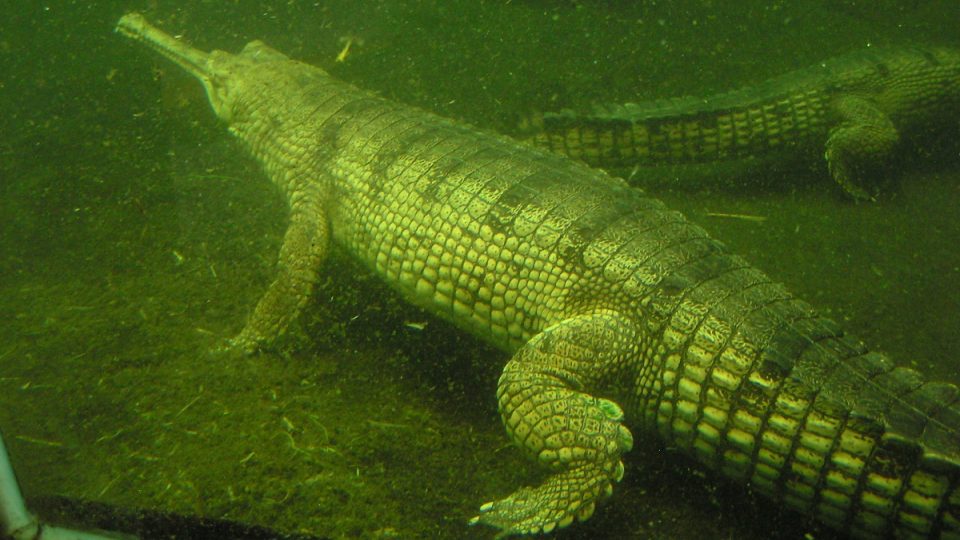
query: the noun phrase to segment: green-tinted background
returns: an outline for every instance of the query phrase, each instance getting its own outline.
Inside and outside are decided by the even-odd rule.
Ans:
[[[507,444],[495,411],[494,390],[503,355],[402,304],[346,257],[334,255],[312,305],[275,351],[239,360],[210,355],[210,347],[238,330],[270,279],[286,216],[283,200],[210,112],[199,84],[147,50],[111,32],[118,16],[134,9],[200,47],[235,51],[254,38],[384,96],[494,130],[517,134],[520,121],[537,111],[726,90],[867,46],[928,42],[957,45],[957,1],[623,2],[334,1],[316,2],[6,2],[0,14],[0,422],[28,496],[62,495],[116,505],[222,517],[335,537],[386,538],[484,538],[491,532],[464,526],[479,504],[539,478],[540,472]],[[854,205],[843,199],[820,165],[718,178],[699,174],[696,184],[662,171],[649,189],[881,350],[935,377],[958,381],[960,273],[960,173],[955,132],[907,154],[899,184],[877,204]],[[830,533],[699,470],[681,456],[638,433],[623,484],[590,521],[559,535],[566,538],[703,538],[830,537]],[[764,222],[708,217],[708,211],[760,215]],[[333,62],[349,38],[353,42],[345,63]]]

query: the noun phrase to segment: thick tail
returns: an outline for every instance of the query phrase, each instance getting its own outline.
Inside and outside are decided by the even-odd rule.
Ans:
[[[753,269],[734,270],[709,285],[701,284],[679,305],[671,306],[663,343],[668,353],[659,378],[661,389],[646,406],[647,416],[665,438],[715,469],[855,537],[960,538],[960,391],[952,384],[927,382],[913,369],[895,366],[885,355],[870,351],[774,283],[764,283],[764,276]],[[716,290],[728,291],[726,298],[716,301]]]

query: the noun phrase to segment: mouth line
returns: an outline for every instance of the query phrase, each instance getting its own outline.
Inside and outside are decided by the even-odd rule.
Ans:
[[[134,12],[123,16],[117,23],[116,30],[119,34],[144,44],[175,63],[188,72],[207,83],[211,82],[212,76],[209,69],[210,54],[190,46],[171,35],[150,24],[141,14]]]

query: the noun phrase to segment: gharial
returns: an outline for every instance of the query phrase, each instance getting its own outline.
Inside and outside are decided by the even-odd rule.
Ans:
[[[960,119],[960,49],[930,47],[875,48],[854,52],[741,89],[704,98],[677,98],[619,105],[599,105],[589,112],[564,111],[544,114],[538,122],[539,131],[529,138],[534,144],[607,169],[678,164],[705,163],[745,159],[787,159],[822,152],[832,176],[846,193],[857,200],[876,198],[884,168],[904,140],[921,143]]]
[[[575,161],[378,97],[332,78],[322,70],[291,59],[255,40],[239,54],[199,51],[155,28],[137,13],[120,19],[118,32],[144,43],[189,71],[203,83],[214,111],[246,145],[290,202],[290,222],[279,255],[278,274],[232,344],[248,351],[275,338],[305,304],[331,241],[343,246],[413,302],[512,353],[498,382],[497,401],[509,438],[550,471],[544,482],[483,505],[471,522],[496,527],[502,535],[548,532],[588,517],[624,474],[621,458],[634,444],[628,428],[686,451],[703,464],[856,537],[960,538],[960,393],[952,384],[925,382],[914,370],[895,366],[884,354],[872,352],[674,211],[602,172]]]

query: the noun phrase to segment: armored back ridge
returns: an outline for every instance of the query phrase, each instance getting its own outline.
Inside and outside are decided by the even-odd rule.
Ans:
[[[876,195],[877,183],[871,176],[878,173],[878,165],[887,162],[902,138],[917,138],[931,129],[942,128],[943,118],[957,119],[960,108],[960,51],[943,47],[872,49],[840,56],[742,89],[704,98],[679,98],[621,105],[603,105],[586,114],[569,111],[544,114],[542,130],[530,139],[535,144],[600,167],[613,168],[713,162],[746,158],[786,157],[792,154],[824,154],[832,176],[851,197],[868,200]]]
[[[626,424],[647,437],[657,434],[708,466],[851,534],[862,537],[959,537],[960,407],[955,386],[928,382],[865,347],[682,217],[616,179],[568,159],[373,96],[254,42],[236,57],[196,52],[133,14],[120,19],[118,30],[157,49],[204,81],[215,107],[290,200],[290,223],[281,248],[277,275],[232,346],[249,351],[275,338],[305,304],[331,240],[343,246],[407,298],[513,354],[499,379],[497,400],[508,435],[521,449],[552,471],[545,481],[483,506],[472,522],[494,526],[504,534],[541,533],[587,518],[623,475],[621,457],[634,442]]]

